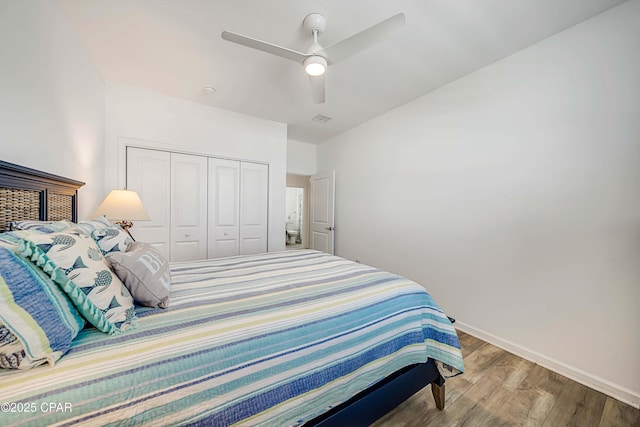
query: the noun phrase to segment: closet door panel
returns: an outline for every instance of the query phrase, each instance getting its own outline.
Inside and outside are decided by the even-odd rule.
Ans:
[[[267,247],[268,193],[268,166],[264,164],[259,164],[247,162],[241,162],[240,219],[240,255],[267,252]]]
[[[207,257],[207,158],[200,156],[171,153],[171,174],[172,178],[171,193],[171,261],[184,261],[208,258]]]
[[[171,259],[170,244],[171,226],[170,222],[171,166],[170,153],[161,151],[127,147],[126,162],[126,168],[127,172],[126,183],[128,189],[136,191],[140,197],[144,206],[150,217],[150,221],[135,221],[130,231],[134,238],[138,241],[149,243],[163,254],[166,259]]]
[[[214,258],[238,255],[239,251],[239,226],[240,162],[214,158],[209,158],[208,201],[208,258]]]

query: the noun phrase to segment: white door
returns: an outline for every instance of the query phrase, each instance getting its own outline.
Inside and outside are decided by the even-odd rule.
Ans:
[[[130,231],[134,238],[138,241],[149,243],[168,259],[170,259],[170,233],[171,229],[170,218],[170,200],[171,188],[170,179],[171,167],[170,154],[167,152],[129,147],[127,147],[126,156],[126,167],[127,171],[126,184],[128,189],[136,191],[139,195],[145,208],[149,215],[151,221],[135,221]]]
[[[231,160],[209,158],[208,179],[208,258],[214,258],[237,255],[239,254],[239,223],[240,217],[239,213],[240,197],[240,162]]]
[[[241,182],[240,199],[240,242],[239,253],[243,255],[267,252],[268,201],[268,184],[269,176],[268,165],[246,162],[241,162],[241,173],[240,178]]]
[[[310,200],[311,210],[310,215],[311,219],[310,228],[310,248],[332,254],[334,253],[334,208],[335,178],[335,171],[317,174],[312,176],[310,182]]]
[[[185,261],[207,258],[207,157],[171,153],[171,261]]]

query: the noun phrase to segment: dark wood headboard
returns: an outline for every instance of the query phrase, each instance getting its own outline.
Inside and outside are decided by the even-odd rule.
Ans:
[[[77,190],[86,183],[6,162],[0,160],[0,232],[7,230],[10,222],[21,220],[48,220],[55,221],[65,219],[77,222],[77,209],[78,203]]]

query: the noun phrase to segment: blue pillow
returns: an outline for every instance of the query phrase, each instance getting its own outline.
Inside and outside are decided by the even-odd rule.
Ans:
[[[28,369],[46,363],[53,364],[68,351],[73,340],[84,326],[84,320],[67,297],[50,278],[30,262],[17,254],[9,245],[0,244],[0,367],[11,369]]]

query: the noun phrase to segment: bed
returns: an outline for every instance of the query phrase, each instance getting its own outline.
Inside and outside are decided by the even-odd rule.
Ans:
[[[444,409],[444,377],[455,376],[464,370],[455,328],[424,288],[406,278],[320,252],[303,250],[170,264],[172,297],[167,308],[136,307],[136,327],[111,336],[92,327],[82,328],[64,355],[51,366],[40,366],[27,370],[0,369],[0,420],[3,426],[66,425],[368,425],[430,383],[438,409]],[[30,207],[39,220],[48,220],[51,194],[64,194],[66,210],[61,216],[76,221],[77,190],[83,183],[0,161],[0,232],[13,220],[22,219],[26,208],[12,209],[12,201],[1,192],[26,190],[38,192],[37,208]]]

